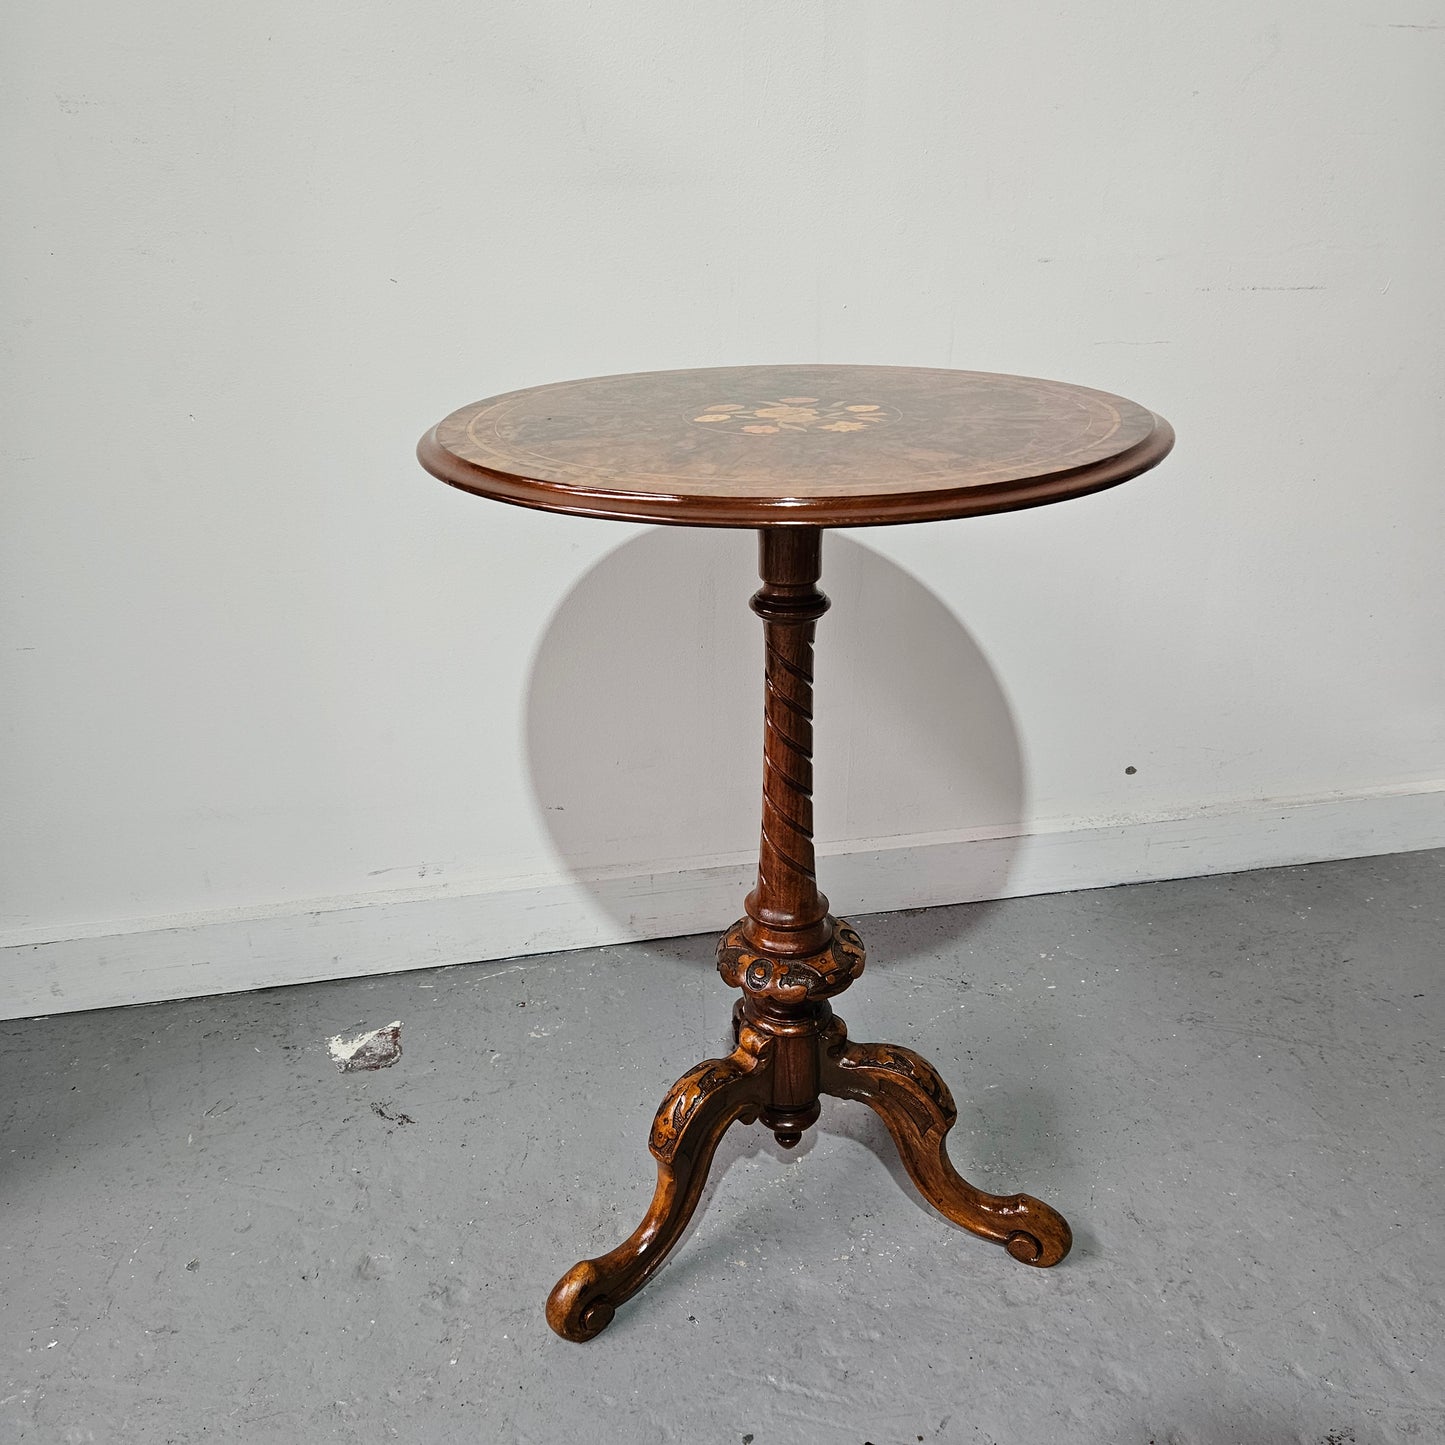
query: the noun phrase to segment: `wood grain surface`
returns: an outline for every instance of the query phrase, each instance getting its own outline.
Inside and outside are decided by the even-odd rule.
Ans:
[[[762,366],[641,373],[555,383],[476,402],[451,414],[423,438],[417,452],[426,469],[452,485],[492,498],[567,513],[675,524],[764,527],[773,525],[852,526],[928,520],[1016,509],[1099,490],[1148,470],[1167,454],[1174,440],[1167,422],[1125,398],[1055,381],[968,371],[862,366]]]

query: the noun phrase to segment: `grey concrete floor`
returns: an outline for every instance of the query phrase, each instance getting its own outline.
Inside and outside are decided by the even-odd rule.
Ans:
[[[0,1442],[687,1442],[698,1445],[1137,1442],[1141,1445],[1334,1445],[1445,1440],[1445,1206],[1441,1205],[1444,851],[857,919],[870,949],[870,971],[838,1005],[854,1037],[911,1044],[940,1066],[959,1101],[954,1160],[979,1185],[1042,1195],[1073,1221],[1075,1253],[1055,1271],[1033,1271],[943,1222],[910,1190],[881,1126],[863,1105],[832,1103],[795,1153],[743,1127],[724,1139],[698,1224],[662,1271],[593,1344],[568,1345],[546,1330],[541,1302],[562,1269],[621,1240],[646,1209],[654,1174],[644,1141],[653,1108],[676,1074],[722,1048],[731,996],[715,976],[707,937],[0,1025]],[[403,1019],[403,1057],[384,1072],[339,1073],[327,1037]]]

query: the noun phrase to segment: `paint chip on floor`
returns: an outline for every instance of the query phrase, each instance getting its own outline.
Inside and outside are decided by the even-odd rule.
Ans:
[[[393,1065],[401,1056],[401,1021],[397,1020],[381,1028],[365,1032],[350,1039],[338,1034],[328,1041],[331,1056],[338,1068],[344,1072],[381,1069]]]

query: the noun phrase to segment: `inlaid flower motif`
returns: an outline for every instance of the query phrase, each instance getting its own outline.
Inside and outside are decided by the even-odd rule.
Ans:
[[[819,431],[842,433],[863,431],[893,418],[888,409],[879,404],[859,403],[827,403],[816,397],[791,396],[750,406],[743,403],[733,402],[710,405],[692,417],[694,422],[725,430],[734,429],[753,435],[770,435],[785,431]]]
[[[772,420],[807,423],[815,420],[819,415],[814,407],[778,405],[755,409],[751,415]]]

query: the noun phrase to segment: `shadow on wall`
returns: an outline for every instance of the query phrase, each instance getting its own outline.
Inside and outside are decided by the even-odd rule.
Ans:
[[[555,611],[534,660],[528,697],[527,744],[533,794],[561,860],[623,930],[644,937],[637,911],[616,888],[596,881],[599,871],[634,875],[733,864],[738,873],[733,913],[696,919],[698,930],[724,927],[739,914],[756,855],[761,790],[762,626],[746,605],[757,584],[757,538],[738,531],[661,527],[627,541],[584,575]],[[820,883],[839,914],[899,906],[907,854],[829,865],[829,854],[869,855],[923,841],[923,835],[992,829],[1010,832],[1023,815],[1025,784],[1014,718],[989,662],[965,628],[935,595],[891,561],[849,537],[831,533],[824,539],[822,587],[834,604],[819,624],[817,645],[815,806]],[[966,859],[944,883],[947,900],[998,896],[1012,864],[1012,846],[954,850]]]

